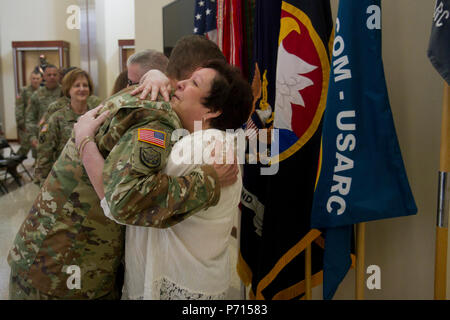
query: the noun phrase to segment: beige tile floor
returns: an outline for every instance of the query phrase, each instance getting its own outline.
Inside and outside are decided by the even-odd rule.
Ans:
[[[21,188],[17,186],[12,179],[7,179],[7,187],[10,192],[5,195],[0,195],[0,300],[8,300],[8,288],[10,268],[6,261],[7,255],[18,229],[26,216],[39,190],[39,188],[27,177],[25,173],[22,173],[24,184]],[[241,299],[241,283],[236,272],[237,246],[237,240],[231,237],[231,242],[229,247],[231,267],[230,271],[232,280],[227,299],[233,300],[237,300]],[[30,157],[23,162],[32,174],[32,167],[34,160]],[[18,168],[19,173],[24,169]],[[3,174],[0,172],[1,178],[3,178]],[[12,146],[16,150],[17,146]]]

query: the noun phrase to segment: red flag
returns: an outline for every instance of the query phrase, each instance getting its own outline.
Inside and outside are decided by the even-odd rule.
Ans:
[[[242,69],[242,49],[243,39],[242,10],[242,0],[217,0],[217,18],[218,40],[218,44],[225,56],[228,62],[233,65]]]

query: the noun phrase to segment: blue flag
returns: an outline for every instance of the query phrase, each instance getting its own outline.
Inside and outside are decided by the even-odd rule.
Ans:
[[[320,171],[313,202],[311,221],[312,228],[325,228],[324,279],[324,299],[331,299],[350,266],[350,239],[354,223],[415,214],[417,209],[407,178],[395,130],[386,87],[381,54],[381,11],[380,0],[340,0],[336,24],[327,101],[324,117],[322,136],[322,153]]]
[[[432,64],[449,85],[450,83],[450,7],[450,0],[437,0],[435,6],[435,10],[433,16],[433,22],[429,46],[427,54]]]

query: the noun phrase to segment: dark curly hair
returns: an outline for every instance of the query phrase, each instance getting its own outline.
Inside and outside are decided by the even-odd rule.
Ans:
[[[243,77],[241,71],[237,68],[230,65],[222,60],[210,60],[202,65],[203,68],[210,68],[216,70],[217,74],[213,80],[210,91],[209,96],[203,99],[202,103],[209,109],[213,111],[221,111],[222,113],[217,117],[210,120],[210,127],[222,130],[231,129],[239,129],[248,119],[252,109],[253,96],[251,86]]]

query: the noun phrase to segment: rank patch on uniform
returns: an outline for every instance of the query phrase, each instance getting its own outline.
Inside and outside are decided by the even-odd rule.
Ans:
[[[138,140],[144,142],[155,145],[160,147],[165,148],[165,143],[166,135],[164,132],[151,129],[146,129],[140,128],[142,129],[138,129]]]
[[[41,133],[43,133],[47,132],[48,128],[48,124],[46,124],[48,123],[44,124],[41,130]]]
[[[146,166],[150,168],[155,168],[159,166],[161,162],[161,155],[158,151],[154,150],[151,146],[146,148],[141,148],[140,151],[140,158],[142,163]]]

